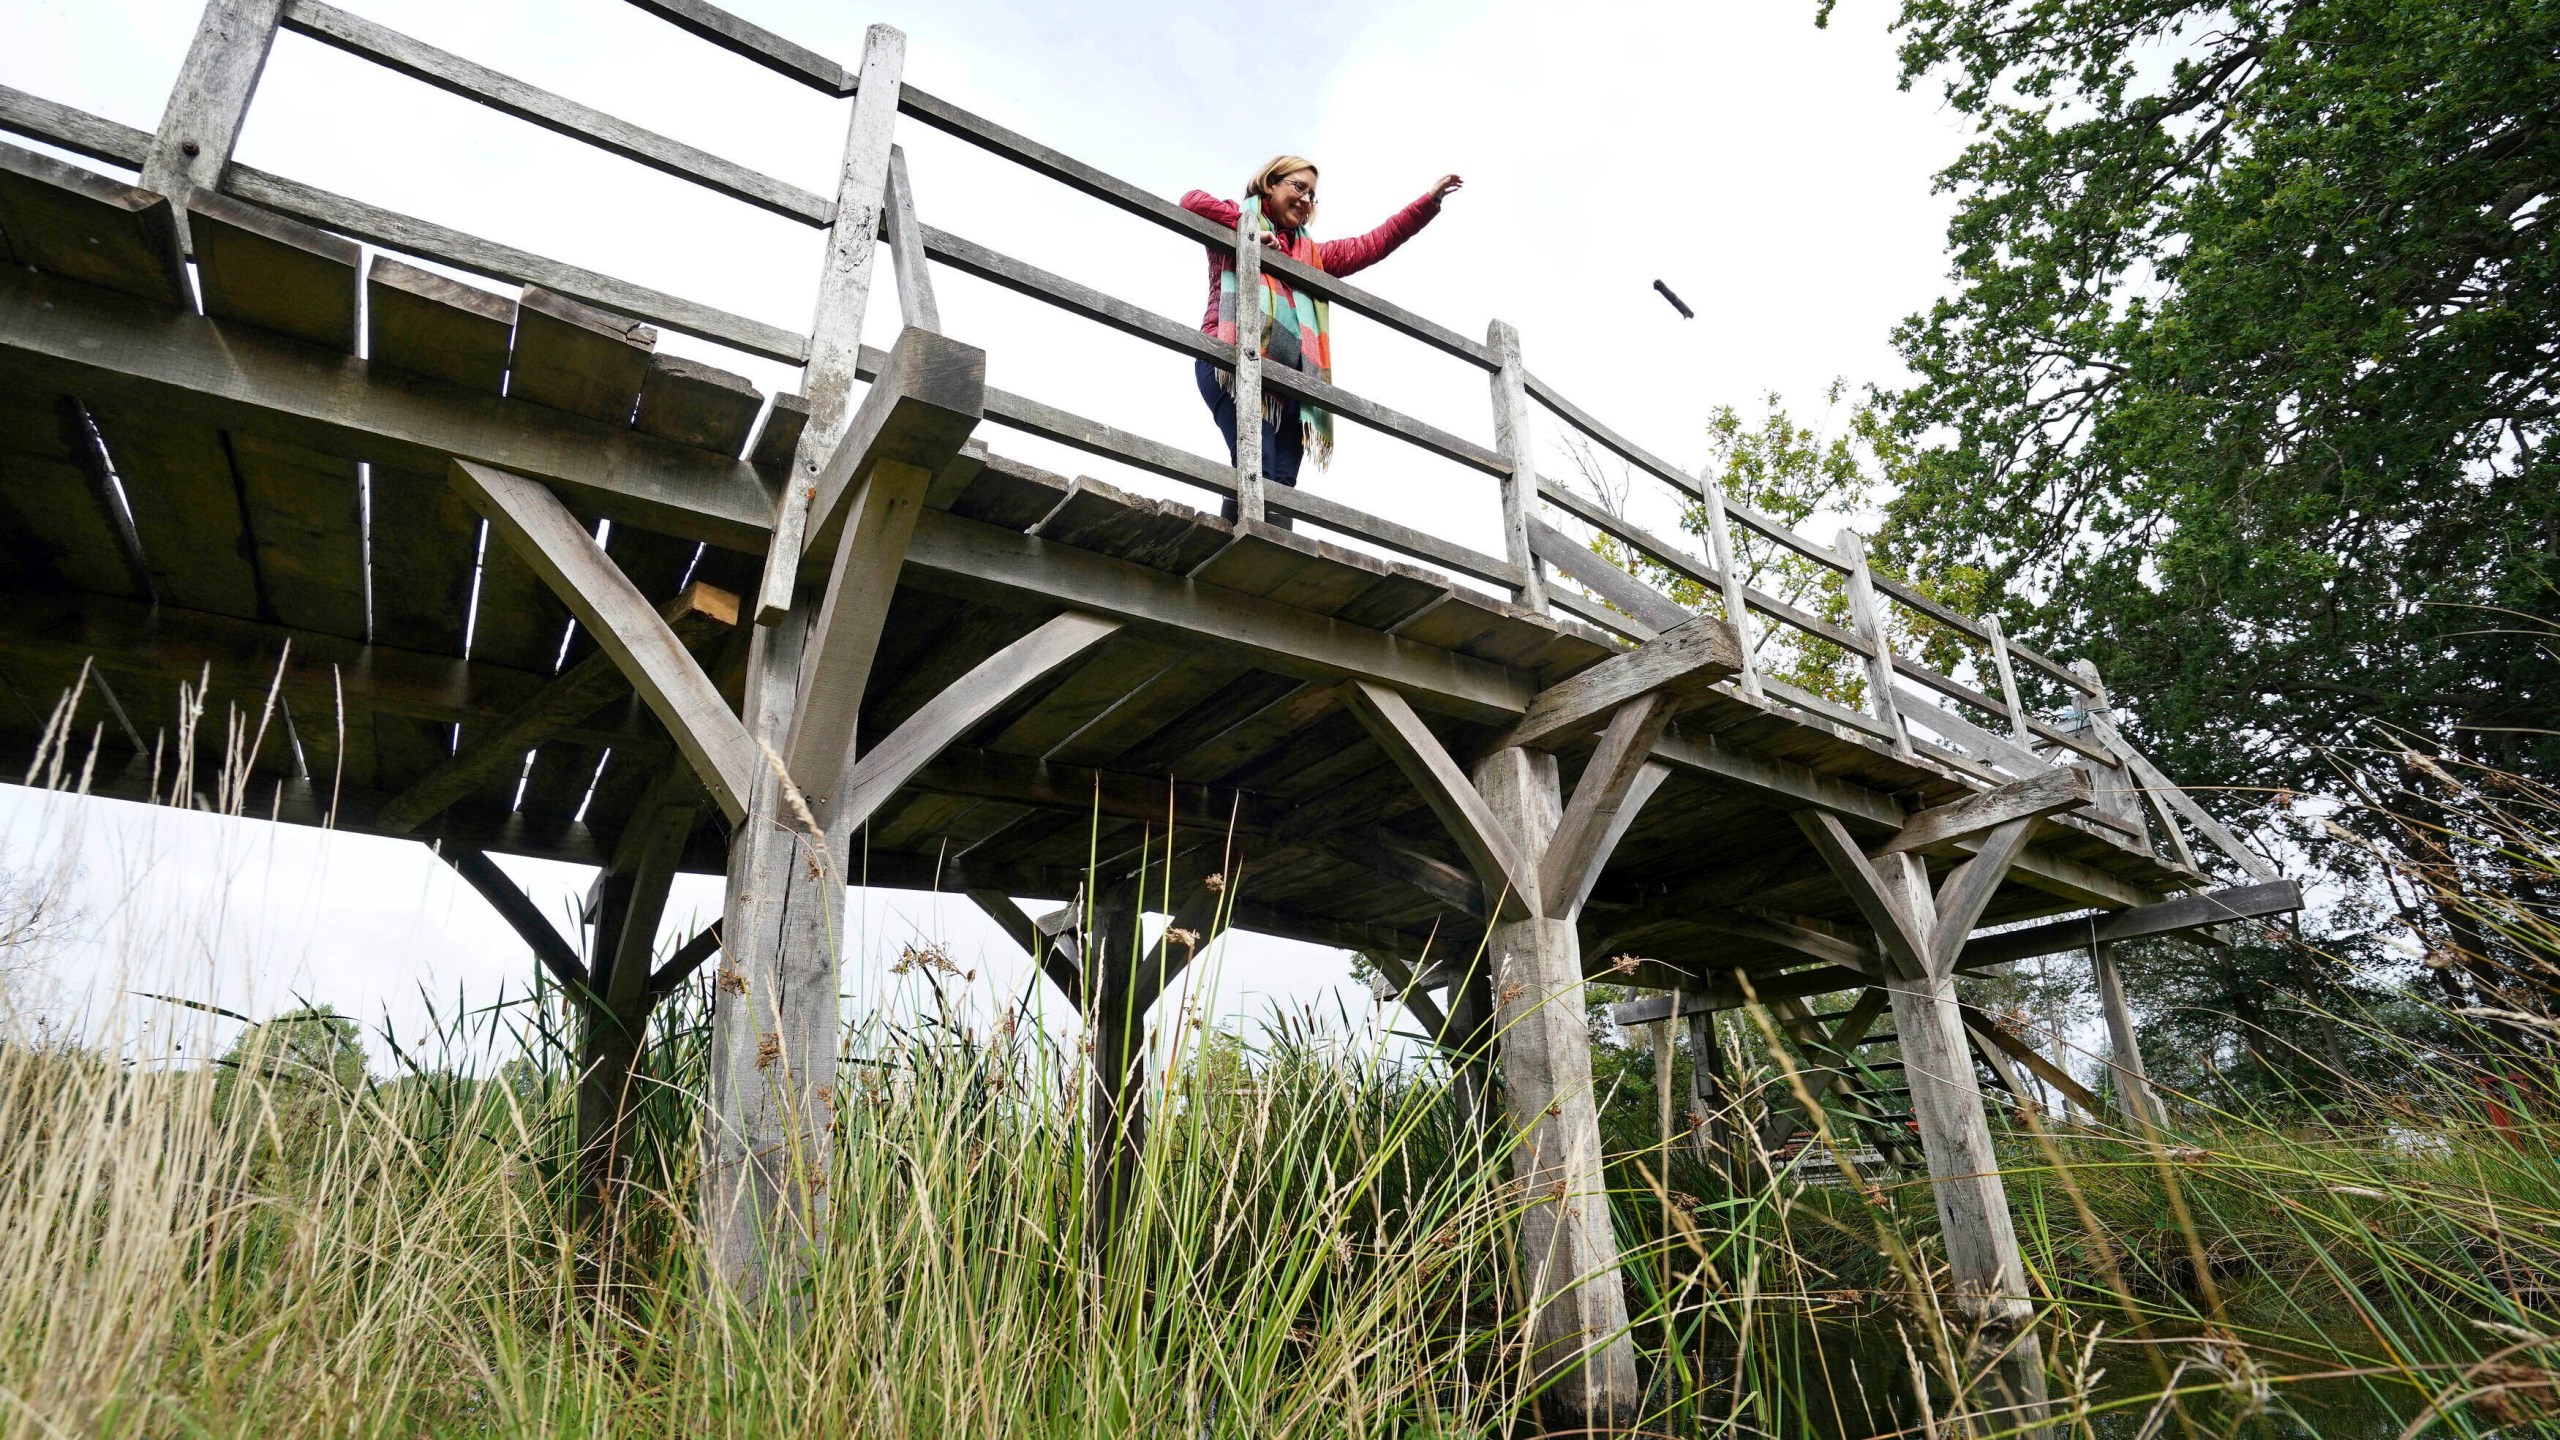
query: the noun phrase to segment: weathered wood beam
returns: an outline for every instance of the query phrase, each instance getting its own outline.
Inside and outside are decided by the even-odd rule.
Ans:
[[[438,845],[434,852],[491,905],[529,947],[544,966],[564,988],[575,994],[584,992],[590,979],[576,949],[540,911],[531,899],[480,849],[456,845]]]
[[[918,521],[907,555],[909,581],[945,594],[1019,602],[1024,597],[1113,617],[1169,634],[1182,644],[1215,646],[1279,673],[1330,683],[1348,676],[1424,696],[1432,709],[1483,721],[1508,723],[1525,711],[1536,689],[1527,677],[1505,667],[1316,615],[1293,606],[945,513],[927,511]]]
[[[1837,817],[1828,811],[1806,810],[1796,812],[1797,825],[1820,853],[1851,900],[1876,933],[1889,960],[1906,973],[1927,973],[1930,955],[1928,930],[1905,912],[1904,901],[1887,882]]]
[[[1958,964],[1961,969],[1977,969],[2014,960],[2087,949],[2092,943],[2109,943],[2196,930],[2233,921],[2294,913],[2303,907],[2299,886],[2282,880],[2191,894],[2154,904],[2052,922],[1970,939]]]
[[[1911,851],[1935,851],[1986,835],[2012,820],[2039,818],[2092,803],[2087,773],[2075,767],[2058,767],[2001,787],[1915,813],[1895,835],[1872,853],[1879,855]]]
[[[1464,869],[1402,846],[1373,829],[1353,829],[1329,833],[1315,844],[1326,853],[1398,881],[1444,905],[1481,919],[1488,911],[1481,881]]]
[[[536,482],[456,458],[447,472],[453,484],[518,556],[543,579],[621,669],[666,728],[708,792],[733,824],[744,817],[746,796],[756,768],[762,762],[739,719],[672,630],[559,498]]]
[[[1073,612],[1056,617],[982,662],[926,704],[852,764],[838,793],[828,798],[829,809],[821,812],[820,821],[835,833],[849,834],[950,744],[1004,704],[1072,662],[1121,628],[1118,622]]]
[[[938,472],[956,457],[975,423],[983,400],[984,352],[920,329],[904,331],[886,369],[866,395],[813,487],[806,524],[810,555],[832,557],[806,645],[796,707],[782,751],[785,766],[824,824],[840,824],[839,790],[853,761],[857,723],[881,633],[927,489]]]
[[[743,461],[519,401],[464,390],[352,356],[336,355],[236,322],[208,319],[27,269],[0,266],[0,381],[123,403],[139,411],[282,440],[320,453],[428,475],[456,456],[558,485],[583,513],[750,553],[763,551],[772,522],[772,500],[763,479]]]
[[[2035,820],[2022,816],[2005,822],[1985,836],[1982,850],[1958,866],[1936,889],[1936,916],[1930,927],[1929,969],[1938,976],[1952,975],[1974,925],[2024,847]]]
[[[1700,693],[1741,669],[1740,647],[1731,626],[1713,617],[1698,616],[1660,633],[1654,640],[1601,661],[1538,693],[1524,714],[1493,747],[1520,746],[1550,749],[1596,727],[1627,702],[1660,690],[1682,700]]]
[[[1446,827],[1503,914],[1535,915],[1539,907],[1538,877],[1484,797],[1399,692],[1376,684],[1358,680],[1342,687],[1341,698]]]
[[[1655,691],[1619,705],[1576,785],[1539,867],[1541,908],[1552,918],[1574,920],[1627,828],[1669,773],[1668,768],[1650,758],[1654,746],[1668,725],[1677,702],[1670,693]]]
[[[1163,776],[1107,770],[954,745],[943,750],[912,777],[911,787],[929,793],[971,797],[1062,812],[1168,823],[1180,828],[1256,837],[1270,833],[1279,816],[1276,804],[1254,793]]]
[[[2103,1107],[2093,1092],[2034,1048],[2003,1030],[1991,1016],[1971,1004],[1959,1004],[1968,1028],[1981,1042],[1994,1047],[2016,1062],[2024,1065],[2031,1074],[2053,1086],[2072,1102],[2092,1116],[2100,1114]]]
[[[1646,584],[1531,514],[1524,523],[1528,543],[1536,559],[1552,566],[1655,634],[1686,624],[1693,614]]]
[[[1080,1010],[1084,1003],[1082,976],[1073,959],[1061,952],[1057,930],[1041,918],[1033,916],[1002,890],[981,887],[967,890],[965,896],[1029,953],[1070,1008]]]
[[[491,727],[475,735],[460,750],[389,800],[375,816],[374,825],[388,834],[405,834],[478,789],[483,783],[521,764],[525,753],[554,738],[632,690],[613,655],[600,649],[567,669]],[[659,611],[688,652],[698,651],[737,625],[739,597],[697,581]]]
[[[208,0],[141,169],[143,187],[181,202],[191,190],[219,187],[271,48],[284,0]]]

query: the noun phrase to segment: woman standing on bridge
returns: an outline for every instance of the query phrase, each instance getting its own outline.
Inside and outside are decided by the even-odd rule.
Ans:
[[[1445,197],[1463,186],[1458,174],[1444,175],[1424,194],[1371,232],[1348,239],[1314,242],[1305,231],[1316,210],[1318,170],[1310,159],[1283,154],[1261,166],[1247,190],[1261,200],[1261,243],[1311,267],[1345,277],[1386,258],[1438,214]],[[1317,297],[1296,294],[1284,280],[1267,270],[1262,273],[1263,352],[1269,361],[1329,382],[1331,365],[1329,304]],[[1320,467],[1330,461],[1332,415],[1269,386],[1264,391],[1262,470],[1267,481],[1294,487],[1305,452],[1312,444]],[[1234,256],[1211,245],[1210,297],[1203,329],[1228,345],[1237,342],[1239,313]],[[1234,460],[1238,425],[1231,374],[1203,359],[1196,363],[1197,382]],[[1236,228],[1241,210],[1239,203],[1195,190],[1182,197],[1183,207],[1223,227]]]

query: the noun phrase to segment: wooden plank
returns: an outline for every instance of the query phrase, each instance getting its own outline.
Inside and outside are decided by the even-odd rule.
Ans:
[[[1497,451],[1301,371],[1275,366],[1264,371],[1265,384],[1431,453],[1489,475],[1508,476],[1510,463]]]
[[[225,192],[359,240],[494,279],[544,288],[575,300],[785,364],[799,364],[807,354],[808,340],[796,332],[498,243],[243,165],[230,168],[224,186]]]
[[[1624,833],[1669,771],[1650,757],[1655,744],[1670,723],[1676,703],[1672,696],[1655,690],[1619,706],[1608,722],[1605,732],[1565,806],[1540,865],[1539,896],[1542,911],[1551,918],[1574,921]]]
[[[1247,194],[1241,202],[1232,243],[1237,336],[1229,381],[1235,416],[1231,474],[1236,500],[1236,517],[1240,523],[1259,524],[1267,521],[1262,421],[1269,403],[1264,393],[1268,320],[1259,301],[1265,290],[1261,276],[1263,260],[1270,250],[1261,242],[1261,197]]]
[[[980,664],[958,683],[928,703],[852,765],[843,782],[842,797],[832,814],[822,812],[822,822],[848,832],[868,820],[877,808],[962,735],[1021,690],[1037,684],[1121,629],[1119,622],[1071,612],[1055,618]]]
[[[1348,675],[1410,689],[1440,709],[1487,720],[1510,720],[1526,709],[1533,692],[1527,680],[1505,669],[1391,636],[1352,627],[1254,597],[952,516],[928,512],[920,517],[907,554],[911,584],[922,580],[948,593],[1026,596],[1172,631],[1192,643],[1213,643],[1261,666],[1328,683]]]
[[[357,275],[363,259],[358,244],[212,191],[199,190],[188,198],[189,229],[205,314],[216,318],[236,320],[343,353],[354,352],[357,327]]]
[[[152,590],[147,562],[109,482],[104,454],[91,432],[88,411],[70,396],[37,394],[0,396],[0,499],[11,511],[10,537],[24,564],[50,572],[71,587],[110,595],[148,597]]]
[[[1590,730],[1627,701],[1659,691],[1678,701],[1693,696],[1738,671],[1741,654],[1731,626],[1714,617],[1695,616],[1662,632],[1655,640],[1604,660],[1540,692],[1522,718],[1497,742],[1497,747],[1520,746],[1550,749]]]
[[[1189,574],[1230,545],[1233,535],[1224,521],[1186,506],[1136,496],[1089,477],[1079,477],[1055,509],[1027,532],[1042,538],[1179,574]]]
[[[411,78],[769,212],[817,227],[830,221],[833,209],[822,197],[444,51],[316,0],[289,0],[281,20],[286,28]]]
[[[729,457],[741,456],[763,405],[763,395],[744,377],[689,359],[653,352],[640,387],[633,428],[645,434]]]
[[[248,619],[261,615],[261,597],[226,437],[212,427],[164,417],[154,409],[96,395],[91,402],[99,431],[122,481],[157,596],[176,606]]]
[[[2001,825],[2020,818],[2039,818],[2090,804],[2090,790],[2086,773],[2073,768],[2061,767],[1995,789],[1915,813],[1892,838],[1876,849],[1875,854],[1936,850],[1984,835]]]
[[[2091,949],[2095,978],[2110,1039],[2109,1066],[2120,1113],[2129,1127],[2144,1131],[2165,1121],[2165,1111],[2150,1084],[2140,1047],[2138,1029],[2123,988],[2113,942],[2098,942]]]
[[[1327,852],[1372,873],[1384,875],[1440,904],[1482,919],[1488,908],[1482,883],[1466,870],[1398,843],[1385,832],[1372,829],[1353,829],[1329,834],[1318,844]]]
[[[234,435],[229,441],[258,568],[260,586],[272,616],[286,625],[362,640],[368,633],[364,555],[356,466],[351,462],[256,436]],[[200,244],[218,244],[208,227],[199,230]]]
[[[540,404],[620,427],[630,424],[640,386],[647,375],[657,336],[653,327],[590,307],[540,287],[528,286],[520,297],[507,392],[510,399]]]
[[[775,395],[765,409],[747,451],[748,462],[759,472],[778,475],[788,473],[793,463],[800,436],[805,428],[809,413],[808,401],[801,395],[786,392]]]
[[[16,146],[0,145],[0,226],[18,263],[172,307],[193,308],[181,259],[175,219],[166,198]]]
[[[639,8],[746,59],[838,98],[854,93],[854,75],[827,57],[798,45],[702,0],[629,0]]]
[[[1342,688],[1341,699],[1420,794],[1472,865],[1487,893],[1498,893],[1501,914],[1518,917],[1539,913],[1538,876],[1491,807],[1399,692],[1371,682],[1353,681]]]
[[[1533,516],[1524,517],[1523,530],[1536,558],[1548,563],[1655,632],[1676,628],[1693,618],[1693,613]]]
[[[565,670],[493,724],[477,729],[458,753],[385,802],[373,823],[386,834],[409,833],[493,777],[512,776],[522,757],[631,691],[631,684],[611,655],[599,651]],[[738,597],[697,582],[660,611],[685,649],[699,653],[737,626]]]
[[[457,459],[448,472],[454,484],[490,522],[492,533],[534,568],[629,677],[732,823],[744,817],[744,798],[754,770],[762,762],[738,720],[671,630],[557,498],[535,482]]]
[[[143,187],[182,202],[192,190],[220,188],[275,35],[282,0],[208,0],[141,167]],[[182,220],[178,232],[182,247],[187,236]]]
[[[962,745],[949,746],[915,772],[910,785],[927,793],[992,800],[1069,814],[1110,816],[1220,834],[1261,835],[1272,829],[1277,807],[1262,796],[1226,787],[1011,754]]]
[[[437,473],[455,456],[559,484],[582,511],[665,533],[761,554],[772,522],[772,500],[765,481],[746,464],[540,408],[374,372],[367,361],[324,353],[251,330],[130,301],[27,271],[0,268],[0,381],[85,395],[102,414],[112,406],[287,440],[310,449],[419,473]]]
[[[498,395],[503,388],[516,314],[516,301],[377,254],[368,267],[366,287],[367,352],[373,363],[452,383],[479,395]]]
[[[454,656],[461,656],[481,519],[440,475],[376,466],[371,472],[371,513],[374,530],[386,540],[372,554],[375,640],[386,645]]]
[[[139,171],[153,139],[150,133],[6,86],[0,86],[0,129],[33,138],[80,155]]]

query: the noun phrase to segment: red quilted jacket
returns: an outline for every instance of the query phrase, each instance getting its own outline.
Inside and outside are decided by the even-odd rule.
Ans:
[[[1324,271],[1345,277],[1380,261],[1418,233],[1441,209],[1441,200],[1435,195],[1425,194],[1369,233],[1343,239],[1318,241],[1318,251]],[[1184,194],[1180,202],[1184,208],[1232,231],[1242,210],[1238,202],[1196,190]],[[1215,333],[1221,276],[1234,265],[1232,255],[1215,246],[1209,247],[1209,276],[1208,299],[1203,330]]]

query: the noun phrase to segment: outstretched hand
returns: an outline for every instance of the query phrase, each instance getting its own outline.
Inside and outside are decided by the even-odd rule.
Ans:
[[[1463,187],[1464,182],[1460,175],[1453,173],[1442,176],[1431,188],[1431,193],[1434,199],[1443,199]]]

